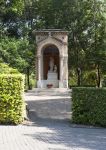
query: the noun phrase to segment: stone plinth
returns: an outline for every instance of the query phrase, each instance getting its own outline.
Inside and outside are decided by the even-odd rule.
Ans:
[[[47,79],[48,80],[57,80],[58,78],[58,77],[57,73],[53,72],[48,72]]]
[[[52,85],[52,88],[58,88],[59,86],[59,80],[52,80],[48,79],[50,80],[42,80],[37,82],[37,87],[40,88],[47,88],[49,86],[47,85]]]

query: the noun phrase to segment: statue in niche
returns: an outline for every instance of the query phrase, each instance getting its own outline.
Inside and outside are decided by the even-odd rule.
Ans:
[[[53,72],[54,68],[54,59],[51,57],[50,56],[49,67],[50,67],[49,72]]]
[[[54,58],[50,57],[49,66],[49,71],[47,72],[52,73],[54,73],[52,72],[57,73],[57,67],[54,63]]]
[[[49,66],[49,70],[47,76],[47,80],[57,80],[58,78],[57,71],[57,67],[54,63],[54,58],[50,57]]]
[[[54,65],[54,72],[57,73],[57,67],[58,66]]]

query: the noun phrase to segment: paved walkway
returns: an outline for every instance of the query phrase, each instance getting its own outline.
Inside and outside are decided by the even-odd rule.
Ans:
[[[25,98],[28,105],[28,107],[30,111],[30,113],[32,112],[34,117],[34,121],[36,121],[37,118],[55,119],[62,120],[62,119],[65,120],[70,120],[71,118],[71,99],[70,95],[71,95],[70,93],[66,91],[65,94],[61,89],[60,92],[57,88],[58,91],[55,91],[55,89],[50,89],[46,91],[44,90],[37,92],[33,91],[29,91],[29,92],[25,94]]]
[[[43,100],[39,101],[35,99],[37,98],[33,92],[31,93],[26,94],[26,99],[29,104],[30,109],[30,117],[32,122],[29,122],[29,123],[25,125],[11,126],[5,126],[1,125],[0,128],[0,150],[106,150],[106,129],[102,128],[84,127],[73,125],[69,122],[69,110],[66,111],[66,108],[69,109],[68,104],[69,106],[68,96],[67,99],[64,95],[64,99],[58,106],[62,107],[65,110],[61,113],[64,114],[64,118],[62,117],[60,112],[58,116],[60,118],[58,119],[55,117],[53,117],[56,112],[56,115],[58,111],[54,112],[54,109],[51,109],[51,113],[47,107],[48,113],[44,112],[46,111],[46,105],[52,108],[56,107],[52,99],[47,98],[51,101]],[[38,113],[36,112],[35,105],[40,106],[38,110],[37,108]],[[61,105],[65,103],[65,108]],[[61,102],[61,98],[56,101],[60,100],[60,102]],[[55,97],[55,103],[57,97]],[[49,117],[45,116],[49,114]],[[36,102],[33,101],[35,100]]]

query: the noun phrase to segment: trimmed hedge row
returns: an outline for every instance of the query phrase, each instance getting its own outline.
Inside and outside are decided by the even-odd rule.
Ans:
[[[19,74],[15,75],[11,74],[7,75],[1,74],[0,77],[0,123],[7,124],[18,124],[22,122],[23,120],[23,111],[24,103],[23,99],[24,83],[23,85],[24,81],[24,80],[23,76]]]
[[[19,74],[20,72],[16,69],[11,68],[8,64],[2,63],[0,63],[0,74]]]
[[[75,123],[82,124],[97,125],[102,126],[106,126],[106,89],[104,88],[84,88],[78,87],[80,88],[73,88],[72,91],[72,121]]]

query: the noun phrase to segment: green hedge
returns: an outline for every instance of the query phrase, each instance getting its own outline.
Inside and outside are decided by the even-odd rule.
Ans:
[[[73,88],[72,91],[72,120],[74,123],[83,124],[98,125],[102,126],[106,126],[106,89],[104,88],[84,88],[78,87],[80,88]]]
[[[0,77],[0,123],[6,124],[10,124],[10,123],[14,124],[18,124],[22,122],[23,120],[23,109],[24,105],[23,96],[23,92],[24,88],[23,90],[24,85],[23,83],[24,79],[23,76],[19,74],[15,75],[10,74],[8,75],[1,74]]]
[[[19,74],[20,72],[16,69],[11,68],[8,64],[2,63],[0,63],[0,74]]]

